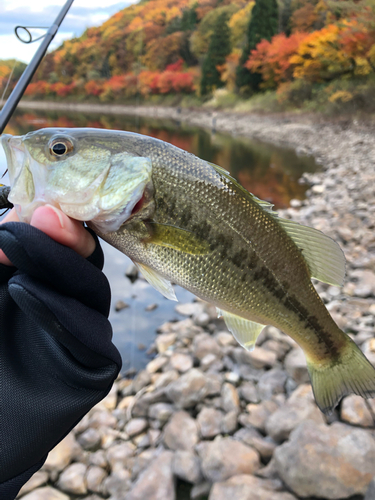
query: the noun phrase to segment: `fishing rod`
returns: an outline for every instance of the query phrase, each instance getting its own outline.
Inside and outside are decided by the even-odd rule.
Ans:
[[[4,105],[0,113],[0,134],[2,134],[14,111],[25,91],[27,86],[31,80],[40,64],[49,46],[56,34],[61,24],[69,10],[74,0],[67,0],[54,22],[49,28],[35,54],[23,73],[14,89]],[[8,200],[8,196],[10,191],[9,187],[0,184],[0,210],[11,208],[12,204]],[[24,43],[29,43],[32,41],[32,37],[26,27],[24,28],[29,35],[31,39]],[[18,38],[20,39],[17,29],[24,27],[17,26],[15,30]]]

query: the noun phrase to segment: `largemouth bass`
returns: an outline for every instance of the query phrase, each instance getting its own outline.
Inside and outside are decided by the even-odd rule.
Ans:
[[[248,192],[223,169],[162,141],[134,133],[93,129],[43,129],[20,137],[2,136],[1,140],[6,153],[11,184],[10,202],[14,204],[21,220],[29,223],[33,211],[39,206],[48,203],[58,207],[69,216],[87,223],[98,235],[131,258],[149,282],[166,297],[175,300],[172,283],[176,283],[216,306],[236,340],[247,349],[251,350],[265,325],[273,325],[292,337],[304,351],[316,401],[322,412],[330,413],[343,396],[352,393],[367,397],[375,397],[375,370],[352,340],[337,327],[313,286],[311,278],[335,285],[342,285],[345,272],[345,259],[338,245],[319,231],[278,217],[269,203],[260,200]]]

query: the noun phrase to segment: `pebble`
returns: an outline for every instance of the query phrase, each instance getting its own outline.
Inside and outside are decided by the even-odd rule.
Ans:
[[[38,488],[22,497],[25,500],[70,500],[68,496],[54,488],[47,486],[48,487]]]
[[[97,429],[93,428],[88,428],[88,429],[78,436],[77,439],[78,443],[81,445],[84,450],[95,450],[99,448],[101,444],[101,440],[102,438],[100,433]]]
[[[170,361],[171,367],[181,373],[185,373],[193,367],[193,361],[191,356],[187,354],[179,353],[175,353],[171,355]]]
[[[202,471],[205,478],[212,482],[223,481],[234,475],[243,474],[253,474],[260,466],[259,454],[252,448],[238,441],[231,437],[224,437],[218,436],[214,441],[205,443],[203,447],[201,442],[197,447],[197,451],[202,461]]]
[[[207,394],[206,380],[204,375],[197,369],[193,368],[184,374],[178,379],[167,386],[165,392],[170,401],[171,401],[175,404],[177,408],[188,408],[192,407],[202,400]]]
[[[287,439],[292,431],[301,423],[306,420],[312,420],[318,424],[324,424],[325,422],[323,415],[317,407],[313,397],[311,386],[307,384],[302,384],[294,391],[289,399],[279,408],[272,414],[268,418],[265,424],[266,433],[276,441],[281,442]]]
[[[133,418],[127,423],[125,427],[125,432],[130,436],[128,437],[133,437],[141,433],[146,430],[148,426],[148,422],[147,419],[143,418]]]
[[[197,417],[197,421],[199,429],[200,435],[203,439],[209,439],[214,437],[221,433],[221,427],[223,419],[223,413],[217,409],[213,408],[204,407],[200,412]]]
[[[82,495],[87,493],[86,475],[87,467],[84,463],[73,463],[68,467],[64,470],[60,476],[57,484],[59,488],[65,492],[77,495]]]
[[[46,483],[47,483],[48,479],[48,472],[39,470],[24,484],[19,492],[18,497],[25,495],[31,491],[41,486]]]
[[[109,475],[109,476],[104,479],[103,483],[103,490],[106,495],[111,495],[115,497],[123,498],[124,493],[125,493],[130,489],[131,485],[131,476],[129,471],[123,468],[118,468]]]
[[[243,362],[247,362],[257,369],[261,369],[274,366],[277,360],[277,356],[276,353],[256,346],[253,351],[244,351],[242,356]]]
[[[203,478],[200,465],[200,461],[197,455],[193,451],[181,450],[177,450],[174,454],[173,458],[173,462],[172,466],[174,475],[183,480],[190,483],[195,484],[202,482]]]
[[[146,369],[149,373],[155,373],[161,370],[166,363],[168,362],[168,358],[163,356],[159,356],[154,359],[147,364]]]
[[[265,425],[268,418],[273,412],[277,410],[278,406],[274,401],[265,401],[258,404],[248,404],[246,407],[247,413],[242,413],[239,417],[239,421],[243,426],[248,427],[254,427],[262,432],[265,432]]]
[[[87,489],[92,492],[97,493],[101,493],[103,489],[102,485],[103,481],[107,476],[107,472],[102,468],[94,465],[89,467],[87,473],[86,477]]]
[[[173,456],[173,452],[169,451],[162,451],[148,466],[140,475],[132,488],[126,496],[126,500],[175,500],[174,480],[172,468]]]
[[[208,500],[271,500],[297,500],[295,496],[287,492],[283,492],[275,491],[272,487],[272,483],[247,474],[240,474],[235,476],[234,476],[224,482],[218,482],[213,485]]]
[[[222,408],[225,412],[229,412],[234,411],[238,412],[240,408],[240,401],[238,393],[236,389],[232,384],[228,383],[224,383],[221,392]]]
[[[115,311],[118,312],[122,310],[126,309],[130,307],[129,304],[128,304],[122,300],[117,300],[115,306]]]
[[[167,422],[173,413],[174,409],[173,405],[166,403],[156,403],[152,405],[150,405],[148,412],[148,416],[150,419],[157,420],[159,421],[161,426],[166,422]]]
[[[287,354],[285,358],[285,367],[286,371],[292,378],[297,384],[305,383],[310,381],[305,357],[302,349],[298,347],[299,348],[294,349]]]
[[[165,353],[169,347],[173,346],[175,342],[177,337],[177,333],[162,333],[157,336],[155,341],[157,350],[159,354]]]
[[[349,395],[343,399],[341,406],[341,419],[353,425],[358,425],[364,427],[374,427],[375,423],[370,411],[367,406],[365,401],[362,397],[355,395]]]
[[[112,471],[115,471],[119,469],[127,468],[128,464],[132,462],[130,459],[134,454],[135,448],[132,444],[128,442],[123,443],[115,444],[108,449],[107,454],[107,460]]]
[[[186,411],[179,411],[173,414],[173,415],[164,429],[164,435],[163,440],[165,445],[172,450],[188,450],[193,449],[198,442],[198,426],[196,420],[191,417]]]
[[[80,448],[72,433],[69,433],[48,455],[46,461],[43,466],[43,470],[60,472],[68,466],[77,452]]]

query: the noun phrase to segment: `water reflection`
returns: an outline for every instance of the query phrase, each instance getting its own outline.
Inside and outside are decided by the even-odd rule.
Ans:
[[[58,112],[33,112],[23,113],[18,111],[12,119],[5,132],[18,135],[44,127],[90,127],[133,131],[160,139],[169,142],[206,160],[217,164],[228,170],[247,189],[262,199],[272,202],[276,208],[284,208],[288,206],[291,198],[303,199],[306,190],[306,186],[299,184],[298,180],[304,172],[312,172],[317,170],[317,166],[312,156],[297,156],[293,149],[283,148],[260,142],[219,133],[211,133],[199,128],[177,123],[171,120],[159,120],[119,115],[105,115],[74,113],[62,114]]]
[[[223,167],[239,180],[243,186],[260,198],[274,203],[276,207],[287,207],[291,198],[303,199],[306,187],[297,182],[303,172],[315,171],[317,167],[312,157],[298,157],[293,150],[218,133],[212,134],[204,130],[167,120],[160,121],[129,116],[70,113],[63,115],[59,112],[32,112],[24,113],[17,111],[4,132],[14,135],[23,135],[30,131],[46,127],[88,127],[127,130],[149,135],[171,143],[200,157]],[[149,346],[155,338],[155,329],[167,320],[182,318],[174,310],[175,303],[167,300],[143,280],[138,280],[133,284],[123,275],[131,262],[128,258],[103,241],[106,260],[104,271],[110,281],[112,292],[112,306],[110,317],[114,332],[114,341],[123,356],[124,364],[124,371],[132,367],[138,369],[144,366],[147,361],[147,353],[140,346]],[[192,300],[193,295],[176,286],[176,295],[181,302]],[[122,300],[130,306],[117,313],[113,308],[118,300]],[[5,170],[5,154],[0,150],[0,173]],[[146,311],[146,307],[152,304],[158,305],[153,311]]]

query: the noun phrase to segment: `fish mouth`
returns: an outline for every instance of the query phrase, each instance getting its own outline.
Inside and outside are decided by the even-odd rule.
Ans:
[[[7,166],[11,183],[12,183],[17,174],[21,169],[25,161],[26,155],[26,150],[20,137],[9,135],[11,134],[3,134],[0,138],[1,144],[4,150],[6,157],[7,162]]]

